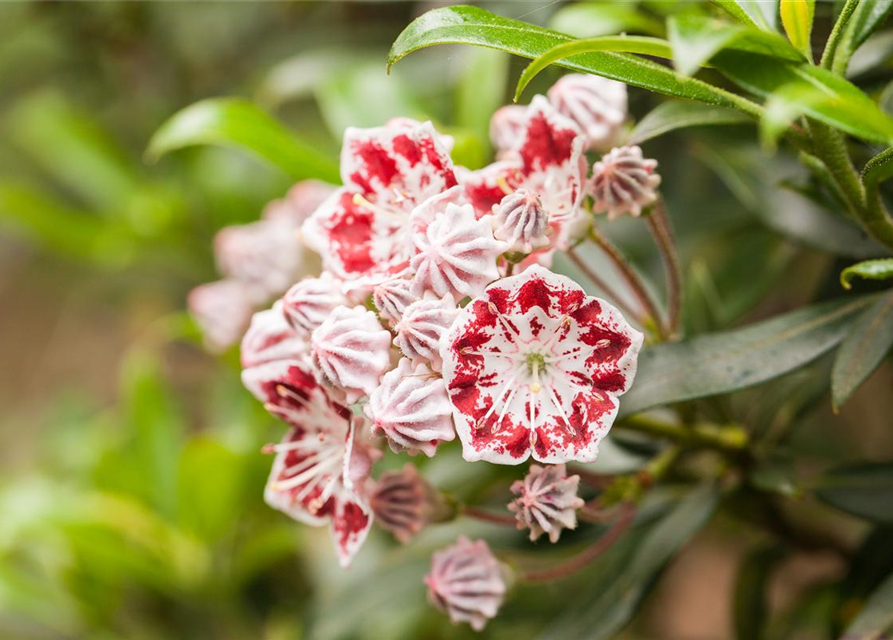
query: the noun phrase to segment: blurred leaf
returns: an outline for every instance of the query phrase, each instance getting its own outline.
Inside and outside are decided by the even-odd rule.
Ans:
[[[553,50],[556,46],[574,42],[568,36],[519,21],[501,17],[479,8],[467,6],[453,6],[433,10],[418,18],[403,31],[392,46],[388,62],[390,67],[408,54],[423,48],[440,44],[465,44],[494,48],[520,56],[535,59]],[[681,77],[662,65],[630,55],[605,51],[578,54],[559,62],[561,66],[580,72],[595,74],[661,93],[718,105],[740,108],[744,101],[739,97],[695,79]]]
[[[775,17],[778,0],[711,0],[717,5],[746,25],[757,27],[764,30],[771,30],[775,28],[776,19]]]
[[[638,32],[659,37],[665,33],[662,24],[636,8],[632,2],[607,3],[599,1],[597,2],[583,2],[562,6],[551,18],[549,26],[557,31],[579,38],[588,38],[619,33]]]
[[[339,182],[337,165],[304,143],[275,120],[248,101],[233,98],[223,99],[209,99],[194,104],[175,114],[156,131],[149,144],[147,155],[152,161],[169,152],[189,146],[213,144],[243,149],[251,152],[283,170],[294,180],[314,178],[335,183]]]
[[[661,103],[642,118],[637,124],[631,133],[628,142],[632,144],[639,144],[678,129],[689,127],[753,123],[752,119],[733,109],[679,100],[672,100]]]
[[[311,97],[317,87],[326,81],[332,76],[340,73],[351,65],[372,57],[378,52],[365,53],[359,50],[345,51],[339,48],[308,51],[278,63],[267,72],[256,93],[258,102],[263,105],[274,108],[289,100]]]
[[[856,77],[867,73],[884,64],[893,54],[893,30],[886,30],[872,36],[855,52],[850,60],[847,71],[847,77]],[[883,108],[883,103],[879,101]]]
[[[669,18],[668,23],[668,38],[672,46],[674,65],[679,73],[686,76],[691,75],[712,58],[718,52],[729,47],[775,58],[797,62],[802,61],[803,57],[787,40],[775,33],[694,14],[683,14]]]
[[[826,503],[840,510],[858,517],[882,523],[893,523],[893,463],[870,463],[839,466],[825,473],[818,481],[815,491],[817,496]]]
[[[790,459],[776,455],[765,461],[761,461],[750,471],[749,478],[752,485],[759,490],[790,498],[802,496],[802,490],[797,486],[795,473]]]
[[[179,461],[178,486],[178,520],[185,529],[208,541],[215,541],[231,530],[232,523],[238,521],[245,508],[246,482],[245,466],[242,457],[215,441],[205,438],[194,438],[184,448]]]
[[[464,69],[456,90],[456,123],[474,133],[486,146],[489,142],[489,124],[491,116],[505,101],[509,58],[500,52],[483,49],[472,49],[464,60]]]
[[[832,67],[835,72],[842,74],[846,73],[846,67],[855,51],[865,42],[872,33],[883,24],[893,8],[893,0],[872,0],[859,2],[847,23],[840,41],[835,52],[834,62]]]
[[[861,262],[846,268],[840,273],[840,281],[842,286],[846,289],[852,289],[852,280],[856,278],[876,280],[885,280],[893,278],[893,259],[876,259]]]
[[[774,545],[766,547],[759,547],[749,552],[740,560],[735,586],[733,602],[733,615],[736,640],[762,640],[765,636],[765,631],[770,610],[768,599],[770,583],[773,572],[779,563],[787,554],[783,548]]]
[[[790,41],[807,59],[812,60],[811,36],[815,9],[815,0],[780,0],[780,16],[786,33]]]
[[[873,300],[869,296],[855,300],[840,299],[807,307],[736,330],[699,336],[682,342],[657,344],[643,349],[639,358],[636,378],[632,388],[620,401],[620,416],[629,415],[657,406],[730,392],[758,384],[792,371],[808,363],[834,347],[843,339],[854,317]]]
[[[893,575],[891,575],[876,589],[855,619],[847,629],[843,637],[844,640],[882,640],[886,633],[893,631]]]
[[[855,391],[881,363],[893,345],[893,293],[888,293],[858,317],[852,326],[850,333],[842,343],[835,360],[832,376],[832,398],[835,409],[841,407]]]
[[[565,611],[557,621],[550,625],[538,636],[538,640],[606,640],[611,638],[625,626],[635,612],[649,585],[664,565],[707,523],[717,504],[718,494],[714,487],[705,485],[691,491],[677,504],[669,514],[654,525],[636,547],[632,558],[620,568],[619,575],[605,576],[593,582],[587,592]]]
[[[888,116],[863,92],[843,78],[827,70],[808,64],[792,64],[765,56],[737,51],[725,50],[715,56],[711,61],[724,75],[746,90],[767,98],[784,88],[789,101],[795,101],[799,96],[804,98],[799,105],[805,115],[809,116],[857,137],[870,141],[887,142],[893,141],[893,120]],[[815,92],[820,92],[825,98],[813,104]]]

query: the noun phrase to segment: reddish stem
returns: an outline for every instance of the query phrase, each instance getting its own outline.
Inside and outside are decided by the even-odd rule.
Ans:
[[[517,527],[517,522],[514,516],[506,515],[497,513],[471,506],[465,506],[461,509],[463,515],[488,523],[499,525]]]
[[[678,333],[681,307],[682,279],[682,271],[669,218],[666,209],[662,200],[658,200],[647,220],[648,225],[663,260],[666,275],[668,318],[668,327],[672,337]]]
[[[584,274],[587,278],[613,300],[617,306],[622,308],[627,313],[644,323],[644,317],[642,313],[629,307],[613,288],[608,285],[579,255],[573,248],[568,248],[566,254],[569,258]]]

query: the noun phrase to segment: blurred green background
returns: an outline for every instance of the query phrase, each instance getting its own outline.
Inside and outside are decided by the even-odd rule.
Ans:
[[[421,52],[385,75],[386,49],[407,23],[436,2],[106,3],[0,3],[0,414],[0,638],[451,638],[469,635],[426,606],[420,582],[430,549],[478,527],[465,522],[431,533],[418,548],[399,551],[387,537],[375,533],[350,572],[338,570],[325,532],[298,526],[262,504],[262,487],[271,462],[259,450],[281,430],[240,386],[236,353],[217,360],[206,355],[183,308],[189,288],[215,278],[211,249],[213,234],[225,225],[256,220],[265,203],[284,194],[294,179],[241,152],[213,147],[190,148],[148,163],[143,154],[153,133],[172,113],[205,97],[240,96],[253,100],[334,161],[345,126],[375,126],[396,115],[429,118],[457,138],[456,161],[474,168],[488,161],[487,125],[492,111],[507,100],[520,63],[495,53],[464,48]],[[686,320],[689,331],[714,330],[810,300],[841,266],[826,254],[793,244],[761,222],[760,174],[767,169],[752,128],[690,133],[651,143],[647,153],[659,159],[671,215],[680,237],[689,283]],[[629,638],[730,638],[729,603],[738,559],[756,535],[719,521],[674,566]],[[806,371],[763,398],[774,410],[788,402],[790,419],[811,423],[806,445],[816,459],[890,459],[890,370],[881,370],[840,416],[803,414],[827,378],[827,361],[819,376]],[[559,13],[560,2],[485,3],[497,13],[596,35],[632,18],[626,2],[589,23]],[[834,555],[794,557],[773,592],[780,608],[841,578],[843,567]],[[521,596],[488,636],[525,638],[564,596],[548,585]],[[457,449],[429,463],[429,477],[443,488],[471,491],[481,470],[460,464]],[[659,263],[642,228],[625,222],[611,230],[638,263],[659,279]],[[641,115],[658,101],[644,92],[632,91],[632,112]],[[658,20],[630,25],[644,34],[663,28]],[[504,534],[506,544],[524,547],[523,536]],[[646,3],[656,17],[672,3]],[[859,535],[854,523],[841,523],[843,535]],[[542,73],[540,90],[557,76]]]

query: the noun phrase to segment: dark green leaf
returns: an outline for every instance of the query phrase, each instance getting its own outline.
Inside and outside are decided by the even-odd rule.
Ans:
[[[786,555],[785,551],[778,546],[758,547],[744,556],[740,562],[735,587],[733,613],[736,640],[760,640],[764,638],[765,629],[770,609],[768,601],[770,581],[774,570],[778,564]]]
[[[284,171],[295,180],[315,178],[332,182],[339,182],[337,166],[329,158],[322,156],[311,147],[305,144],[275,120],[248,101],[237,99],[210,99],[193,104],[174,115],[158,129],[150,142],[147,152],[149,159],[155,159],[173,150],[196,145],[218,145],[243,149],[251,152]]]
[[[893,523],[893,463],[869,463],[858,465],[847,465],[835,468],[825,474],[819,481],[816,487],[816,495],[824,502],[840,510],[859,517],[882,523]]]
[[[724,50],[712,58],[712,64],[731,80],[746,90],[767,98],[782,89],[788,92],[789,101],[800,95],[805,96],[801,107],[804,114],[860,138],[867,140],[887,143],[893,140],[893,119],[882,112],[874,101],[847,80],[827,70],[808,64],[795,64],[783,62],[771,57],[731,50]],[[823,97],[820,101],[813,97],[817,92]]]
[[[812,61],[811,35],[814,17],[815,5],[815,0],[780,0],[780,16],[786,33],[791,43],[809,59]]]
[[[893,293],[888,293],[859,316],[837,354],[832,375],[832,399],[835,408],[839,408],[881,363],[893,345]]]
[[[661,23],[638,9],[630,3],[581,2],[567,5],[556,11],[548,25],[557,31],[574,37],[585,38],[621,33],[640,33],[661,37],[665,32]]]
[[[844,633],[843,640],[882,640],[886,633],[893,631],[893,575],[891,575],[876,589],[857,616]]]
[[[721,394],[752,386],[792,371],[810,362],[835,346],[844,338],[853,318],[870,303],[871,298],[834,300],[801,309],[737,330],[700,336],[683,342],[654,345],[643,350],[639,359],[637,376],[631,391],[621,399],[620,415],[628,415],[654,407],[691,399]]]
[[[852,285],[852,280],[857,277],[862,279],[883,280],[893,278],[893,259],[875,259],[861,262],[846,268],[841,272],[840,279],[841,285],[846,289],[851,289]]]
[[[733,109],[713,106],[695,102],[674,100],[664,102],[659,105],[638,122],[630,135],[629,143],[638,144],[677,129],[698,126],[740,124],[753,123],[752,119]]]

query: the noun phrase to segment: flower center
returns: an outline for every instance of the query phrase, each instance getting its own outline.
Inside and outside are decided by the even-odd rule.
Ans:
[[[530,389],[532,393],[538,393],[541,389],[540,379],[539,376],[540,372],[545,370],[546,360],[545,356],[536,352],[527,354],[526,359],[528,372],[532,381],[530,385]]]

